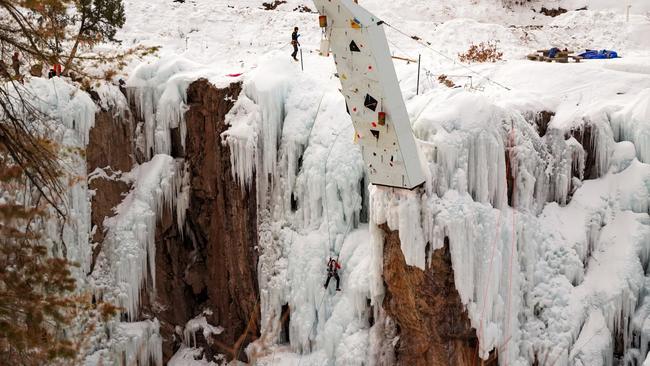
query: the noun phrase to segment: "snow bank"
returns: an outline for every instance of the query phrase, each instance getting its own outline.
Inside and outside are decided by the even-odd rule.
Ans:
[[[567,47],[572,50],[612,48],[613,47],[625,57],[627,53],[637,53],[639,49],[647,48],[650,44],[649,40],[641,35],[650,30],[650,25],[645,17],[638,15],[632,15],[629,23],[626,19],[625,6],[621,3],[617,10],[611,9],[579,11],[565,13],[555,18],[548,26],[555,28],[549,35],[549,42],[558,47]],[[641,6],[633,6],[632,14],[645,14],[645,12],[639,12]],[[567,32],[571,33],[571,37],[566,36]],[[591,10],[591,4],[587,4]],[[641,5],[647,8],[648,5]]]

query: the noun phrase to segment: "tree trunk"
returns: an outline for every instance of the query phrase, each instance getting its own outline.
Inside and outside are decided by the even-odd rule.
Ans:
[[[63,68],[62,73],[63,76],[67,76],[69,72],[69,69],[76,55],[80,41],[81,38],[84,30],[86,18],[84,16],[81,21],[81,23],[78,34],[77,34],[74,45]]]

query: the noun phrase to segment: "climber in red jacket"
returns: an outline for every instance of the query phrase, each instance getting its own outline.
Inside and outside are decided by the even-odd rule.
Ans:
[[[328,275],[327,280],[324,286],[327,289],[331,278],[334,277],[336,280],[336,291],[341,291],[339,286],[340,282],[340,278],[338,274],[338,270],[341,269],[341,265],[338,262],[338,261],[330,257],[327,265],[328,269]]]

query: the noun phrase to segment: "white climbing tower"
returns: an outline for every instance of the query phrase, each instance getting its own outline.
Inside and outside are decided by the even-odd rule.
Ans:
[[[330,49],[333,54],[348,112],[351,116],[356,132],[355,138],[360,145],[371,183],[379,185],[411,189],[421,185],[425,180],[419,154],[397,78],[382,23],[379,19],[351,0],[313,0],[320,14],[320,23],[323,30],[323,40],[321,44],[321,54],[328,57]]]

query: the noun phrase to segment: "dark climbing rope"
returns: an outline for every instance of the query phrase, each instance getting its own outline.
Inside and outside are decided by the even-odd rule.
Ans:
[[[329,149],[325,162],[325,171],[324,178],[325,182],[324,189],[324,194],[323,196],[324,200],[323,202],[326,215],[326,221],[328,236],[328,247],[330,248],[330,252],[332,252],[332,245],[330,229],[330,223],[329,212],[327,202],[327,165],[332,151],[337,141],[344,129],[348,127],[348,126],[342,128],[336,133],[335,138],[332,144]]]
[[[385,21],[380,23],[385,25],[391,28],[404,36],[409,38],[416,42],[422,46],[430,50],[453,63],[466,69],[472,73],[477,75],[489,81],[494,84],[499,86],[509,91],[512,89],[490,78],[479,73],[468,66],[445,54],[437,50],[430,46],[429,42],[423,42],[419,37],[415,37],[408,34],[395,27]]]

